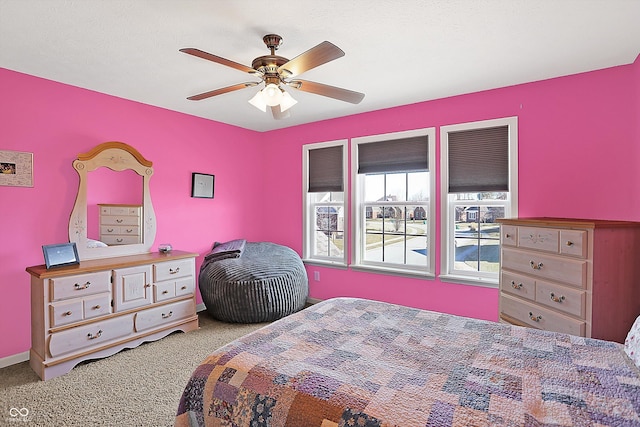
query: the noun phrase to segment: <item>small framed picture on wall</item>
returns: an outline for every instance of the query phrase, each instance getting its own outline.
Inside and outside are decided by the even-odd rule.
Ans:
[[[192,175],[192,182],[191,197],[198,198],[214,198],[214,187],[215,177],[214,175],[198,173],[194,172]]]

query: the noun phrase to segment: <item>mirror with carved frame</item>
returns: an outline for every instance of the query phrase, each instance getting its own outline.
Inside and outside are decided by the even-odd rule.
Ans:
[[[144,158],[136,149],[122,142],[104,142],[86,153],[80,153],[74,161],[73,166],[80,178],[78,192],[69,223],[69,241],[76,243],[80,259],[83,260],[122,256],[149,252],[156,236],[156,219],[149,189],[149,181],[153,173],[152,162]],[[107,245],[88,237],[88,230],[90,221],[88,217],[88,173],[102,167],[107,168],[115,172],[132,171],[142,177],[142,198],[140,228],[140,237],[136,242],[129,244],[113,244]]]

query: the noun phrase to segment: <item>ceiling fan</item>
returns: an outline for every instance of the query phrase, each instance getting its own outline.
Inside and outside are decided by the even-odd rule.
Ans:
[[[286,86],[306,92],[324,96],[355,104],[362,101],[365,94],[333,86],[305,80],[295,79],[298,75],[345,55],[344,51],[328,41],[323,42],[290,60],[274,53],[282,43],[282,37],[275,34],[268,34],[263,37],[263,41],[270,50],[270,54],[258,57],[253,60],[251,67],[211,54],[195,48],[184,48],[179,51],[221,64],[250,74],[262,80],[258,82],[245,82],[191,96],[186,99],[193,100],[200,100],[223,94],[237,90],[256,86],[264,82],[265,87],[256,94],[249,102],[266,113],[266,106],[270,108],[275,119],[281,119],[290,116],[289,108],[297,102],[281,86]]]

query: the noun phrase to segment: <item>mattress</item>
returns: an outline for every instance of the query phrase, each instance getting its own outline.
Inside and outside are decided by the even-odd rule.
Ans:
[[[292,426],[296,427],[377,426],[640,426],[640,373],[620,344],[445,314],[362,299],[338,298],[327,300],[266,326],[215,351],[194,370],[181,398],[175,421],[175,426]]]

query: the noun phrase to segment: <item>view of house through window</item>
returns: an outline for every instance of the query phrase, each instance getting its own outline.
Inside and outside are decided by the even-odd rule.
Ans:
[[[343,192],[325,192],[323,193],[310,193],[311,207],[314,214],[313,223],[315,226],[315,231],[312,235],[313,257],[341,258],[340,259],[344,258],[345,226],[344,221]]]
[[[364,212],[365,236],[363,260],[384,263],[419,266],[424,268],[428,266],[427,248],[427,232],[430,219],[428,202],[429,182],[428,172],[404,172],[398,173],[366,174],[364,178]]]
[[[451,194],[454,218],[454,270],[498,273],[499,269],[500,243],[500,227],[494,220],[505,217],[505,206],[490,203],[497,200],[505,201],[508,193],[502,192],[494,193],[457,193]]]

